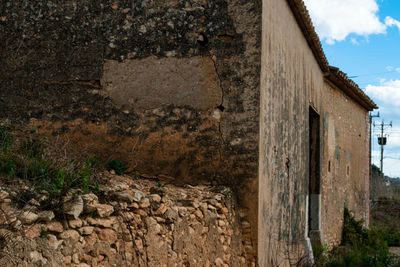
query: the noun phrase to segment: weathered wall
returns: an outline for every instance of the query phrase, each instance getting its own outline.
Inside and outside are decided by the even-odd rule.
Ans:
[[[166,1],[94,1],[69,1],[0,1],[0,116],[24,121],[38,127],[40,132],[65,141],[69,147],[83,154],[96,153],[105,160],[116,158],[130,163],[130,170],[137,170],[144,174],[178,178],[178,182],[216,181],[242,188],[241,205],[249,209],[249,220],[253,226],[257,224],[257,182],[259,98],[259,80],[261,53],[261,1],[220,0]],[[257,233],[253,228],[252,234],[254,241]]]
[[[368,132],[368,112],[333,85],[325,83],[323,98],[323,111],[321,115],[322,125],[322,136],[323,158],[321,166],[322,174],[321,194],[322,199],[321,220],[321,225],[324,241],[330,247],[339,243],[341,239],[341,234],[344,208],[345,206],[355,213],[357,219],[367,219],[367,187],[366,182],[368,174]]]
[[[259,188],[259,245],[258,250],[260,266],[273,266],[289,260],[289,254],[292,262],[304,255],[303,247],[305,238],[306,220],[306,197],[308,193],[308,114],[310,104],[320,113],[319,103],[321,99],[323,84],[323,75],[286,1],[274,0],[263,0],[262,68],[261,73],[261,102]]]
[[[264,0],[263,5],[263,25],[261,83],[259,193],[259,245],[258,250],[260,267],[280,264],[292,264],[307,253],[303,248],[307,235],[315,242],[323,241],[329,248],[340,242],[344,206],[355,212],[357,218],[367,218],[368,143],[368,112],[334,85],[324,80],[324,75],[286,1],[272,0]],[[319,175],[322,182],[318,184],[319,194],[309,196],[309,163],[310,159],[309,110],[310,106],[319,116],[320,131],[319,136]],[[308,228],[313,220],[318,230],[308,233]],[[309,205],[317,202],[321,199],[320,204],[308,210]],[[307,196],[314,200],[308,203]]]

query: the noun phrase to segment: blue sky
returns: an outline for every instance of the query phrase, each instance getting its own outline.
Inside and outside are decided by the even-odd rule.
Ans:
[[[346,73],[378,104],[381,117],[374,120],[379,124],[383,119],[385,123],[393,122],[393,127],[386,128],[388,143],[385,147],[384,156],[384,174],[400,178],[400,0],[304,0],[311,16],[317,32],[321,38],[324,50],[330,64],[339,68]],[[377,143],[378,127],[375,127],[373,134],[373,162],[379,167],[380,149]]]

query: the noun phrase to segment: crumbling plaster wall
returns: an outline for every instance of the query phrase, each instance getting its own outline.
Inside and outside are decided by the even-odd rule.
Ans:
[[[306,254],[303,249],[305,237],[306,221],[306,198],[308,194],[308,153],[309,149],[308,120],[309,106],[313,106],[317,112],[321,112],[321,102],[323,83],[323,74],[286,1],[274,0],[263,0],[263,19],[261,89],[260,152],[259,181],[259,243],[258,250],[260,266],[276,266],[285,262],[289,265],[289,258],[292,263]]]
[[[321,199],[319,217],[321,221],[320,230],[322,242],[329,247],[338,244],[341,237],[343,210],[345,206],[354,211],[357,218],[367,219],[367,204],[368,154],[368,112],[341,90],[324,79],[324,75],[291,11],[286,1],[272,0],[264,0],[263,5],[263,22],[261,84],[261,99],[259,189],[259,243],[258,252],[260,266],[269,266],[284,263],[291,264],[306,254],[303,248],[307,233],[307,198],[309,191],[309,107],[313,108],[320,117],[320,183]]]
[[[249,245],[255,247],[257,218],[259,105],[259,85],[261,50],[261,1],[222,0],[138,1],[87,0],[83,1],[7,1],[0,2],[0,117],[21,120],[39,128],[39,132],[58,138],[83,155],[94,153],[106,160],[117,158],[130,163],[130,170],[145,174],[177,178],[178,183],[210,181],[232,185],[242,190],[239,194],[242,207],[248,208],[253,240]]]
[[[368,204],[368,186],[366,182],[368,178],[368,113],[365,109],[355,102],[336,87],[329,83],[325,83],[323,102],[323,112],[321,115],[323,158],[321,166],[322,171],[321,196],[321,227],[325,243],[330,247],[339,244],[341,240],[344,206],[353,211],[357,219],[361,219],[368,220],[367,208]]]

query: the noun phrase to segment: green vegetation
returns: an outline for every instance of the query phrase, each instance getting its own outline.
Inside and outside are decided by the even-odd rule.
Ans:
[[[13,139],[10,133],[10,129],[11,129],[7,121],[0,123],[0,140],[1,144],[0,145],[3,152],[7,151],[10,147],[12,143]]]
[[[44,145],[37,139],[30,137],[25,140],[18,142],[12,136],[11,129],[6,122],[0,125],[0,174],[1,182],[6,183],[12,183],[18,180],[24,181],[33,187],[35,192],[27,191],[21,192],[16,200],[19,205],[23,205],[40,192],[45,191],[48,196],[46,203],[42,203],[44,208],[52,208],[57,209],[63,196],[71,189],[80,189],[85,193],[98,190],[99,186],[93,177],[93,172],[100,162],[96,156],[88,158],[85,162],[77,164],[74,160],[70,166],[60,166],[47,157],[43,149]]]
[[[363,227],[363,221],[356,220],[349,210],[345,209],[344,214],[344,222],[342,236],[342,242],[341,246],[334,248],[329,254],[324,247],[314,247],[313,249],[316,262],[316,266],[339,267],[339,266],[358,267],[396,267],[400,266],[400,257],[389,254],[388,245],[390,239],[396,240],[396,237],[389,235],[381,230],[375,228],[370,230]]]
[[[127,169],[126,164],[124,162],[117,160],[110,160],[112,161],[108,162],[107,167],[106,165],[107,170],[114,170],[117,175],[121,175],[124,174]]]

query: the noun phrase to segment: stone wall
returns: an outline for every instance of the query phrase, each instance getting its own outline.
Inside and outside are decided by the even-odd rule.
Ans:
[[[120,159],[129,163],[130,171],[137,170],[144,174],[171,177],[179,184],[212,181],[240,188],[240,205],[248,210],[248,215],[253,227],[253,242],[256,247],[257,203],[254,199],[258,188],[259,77],[261,56],[261,1],[222,0],[138,1],[119,0],[53,1],[6,1],[0,2],[0,117],[23,122],[38,128],[39,132],[56,138],[82,154],[98,154],[103,160]]]
[[[39,201],[47,195],[43,195],[30,199],[20,210],[15,204],[21,192],[2,188],[0,193],[2,213],[0,234],[2,250],[0,257],[0,265],[5,266],[137,266],[255,266],[255,258],[248,253],[250,236],[249,222],[243,221],[242,212],[237,206],[231,190],[226,187],[193,186],[179,187],[161,184],[150,180],[134,180],[127,176],[120,176],[104,173],[103,178],[110,179],[110,183],[100,187],[98,194],[100,198],[93,194],[83,194],[78,191],[73,191],[63,200],[61,212],[43,211]]]
[[[368,112],[363,108],[352,100],[332,84],[325,83],[322,119],[322,137],[323,161],[321,166],[322,174],[321,194],[322,198],[321,203],[322,207],[321,214],[321,227],[324,239],[326,244],[331,247],[340,243],[344,208],[345,207],[354,212],[357,219],[368,220],[368,175],[369,170],[368,165],[368,131]]]

